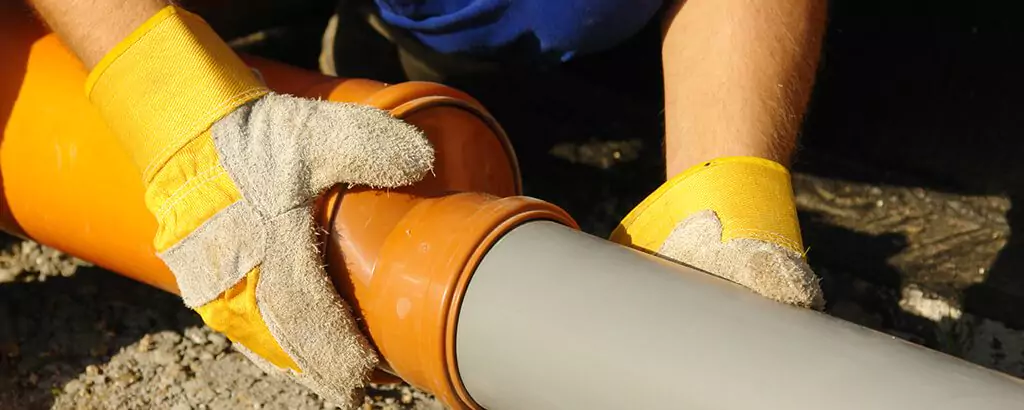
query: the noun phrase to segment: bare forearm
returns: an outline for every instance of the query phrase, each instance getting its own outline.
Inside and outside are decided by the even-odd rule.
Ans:
[[[663,47],[665,90],[666,144],[667,173],[670,177],[700,162],[723,156],[755,156],[770,159],[788,165],[794,148],[798,131],[811,90],[825,24],[825,0],[688,0],[677,4],[667,16]]]
[[[103,57],[111,49],[150,17],[169,4],[169,0],[29,0],[33,6],[51,28],[88,68],[94,67]]]

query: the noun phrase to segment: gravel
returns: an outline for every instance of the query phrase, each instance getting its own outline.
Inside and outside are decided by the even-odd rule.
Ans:
[[[43,246],[31,241],[20,241],[9,236],[0,237],[0,246],[4,247],[4,253],[0,255],[0,283],[16,281],[29,282],[43,282],[52,277],[71,277],[79,266],[91,266],[86,262],[66,255],[51,248]]]
[[[304,387],[289,380],[265,374],[232,348],[227,338],[203,325],[195,313],[183,307],[176,297],[99,269],[88,267],[51,249],[3,236],[4,246],[0,252],[0,262],[9,273],[12,266],[25,266],[20,272],[6,276],[0,284],[0,409],[138,409],[161,408],[184,409],[322,409],[335,407],[319,399]],[[368,391],[366,409],[437,409],[444,408],[429,395],[405,385],[375,386]],[[23,248],[47,257],[37,259],[50,266],[21,265]],[[42,272],[57,272],[69,268],[72,275],[49,275]]]

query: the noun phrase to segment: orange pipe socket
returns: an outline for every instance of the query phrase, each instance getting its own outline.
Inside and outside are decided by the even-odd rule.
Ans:
[[[435,173],[411,188],[388,191],[336,188],[321,197],[318,218],[329,233],[325,246],[329,272],[339,292],[353,305],[386,362],[381,367],[411,383],[432,392],[454,408],[473,405],[459,379],[454,356],[454,331],[463,290],[478,262],[491,243],[511,228],[527,220],[547,219],[575,227],[573,220],[556,206],[520,196],[519,175],[514,155],[501,128],[475,100],[456,90],[431,83],[384,84],[370,80],[338,79],[256,58],[246,60],[261,72],[270,87],[281,93],[374,105],[423,129],[438,151]],[[157,224],[144,206],[141,176],[83,94],[86,71],[53,35],[48,35],[26,14],[3,5],[0,23],[7,38],[0,48],[0,126],[4,127],[0,149],[0,228],[47,245],[132,278],[177,293],[175,279],[155,255],[151,242]]]

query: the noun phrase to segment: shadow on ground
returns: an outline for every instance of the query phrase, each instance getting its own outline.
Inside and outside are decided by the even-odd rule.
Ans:
[[[1024,31],[1018,23],[1014,6],[1007,3],[985,1],[970,3],[947,1],[932,2],[834,1],[825,57],[812,111],[805,128],[807,152],[799,169],[821,176],[880,185],[916,187],[966,195],[1000,195],[1008,198],[1011,206],[1005,217],[1008,237],[989,237],[950,243],[959,245],[942,250],[951,261],[972,257],[982,247],[1000,241],[1006,244],[983,273],[952,269],[947,276],[917,275],[932,289],[958,299],[965,310],[1024,330],[1024,236],[1010,233],[1024,226],[1024,181],[1024,163],[1018,159],[1024,151],[1024,121],[1019,98],[1024,89],[1020,74],[1024,66]],[[964,228],[954,234],[961,239],[986,228],[984,222],[973,231]],[[830,247],[828,252],[840,253],[849,246]]]
[[[74,277],[50,277],[45,282],[7,283],[0,285],[0,395],[0,408],[49,408],[56,396],[62,393],[66,384],[87,372],[88,367],[102,364],[122,348],[138,342],[144,335],[167,330],[183,332],[186,327],[201,325],[198,315],[181,308],[180,298],[98,269],[80,267]],[[124,375],[107,375],[114,380]]]

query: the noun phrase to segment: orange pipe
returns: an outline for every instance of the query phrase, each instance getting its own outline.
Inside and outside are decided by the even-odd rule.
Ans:
[[[513,152],[501,128],[477,101],[457,90],[431,83],[384,84],[369,80],[332,78],[258,58],[245,59],[261,72],[269,87],[281,93],[377,106],[423,129],[438,152],[434,174],[412,187],[389,191],[335,188],[321,198],[318,218],[330,236],[324,243],[329,272],[337,288],[363,318],[367,332],[386,360],[382,368],[433,393],[453,407],[473,407],[459,378],[454,357],[454,326],[463,289],[481,256],[501,234],[520,223],[534,219],[554,220],[575,227],[575,223],[560,209],[544,202],[520,197],[519,173]],[[4,129],[0,146],[0,229],[31,239],[170,292],[178,292],[174,277],[156,256],[151,243],[157,225],[145,207],[140,174],[85,96],[82,88],[87,73],[74,56],[26,14],[5,4],[0,5],[0,23],[7,38],[0,46],[0,125]]]

